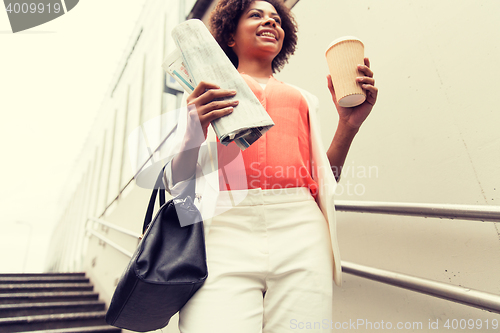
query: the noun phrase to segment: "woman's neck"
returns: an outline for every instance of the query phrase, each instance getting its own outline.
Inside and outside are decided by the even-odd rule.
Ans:
[[[267,80],[273,74],[272,67],[272,62],[263,63],[259,61],[255,60],[256,61],[245,61],[239,62],[238,69],[239,72],[242,72],[254,78],[258,81],[258,79]],[[261,82],[264,83],[266,82]]]

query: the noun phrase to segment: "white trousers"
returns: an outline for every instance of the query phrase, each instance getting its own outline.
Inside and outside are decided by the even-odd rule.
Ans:
[[[205,283],[179,312],[179,328],[181,333],[240,333],[325,332],[329,330],[321,328],[325,322],[330,323],[332,312],[333,261],[327,223],[315,201],[306,188],[290,188],[273,190],[251,189],[241,204],[213,218],[206,242],[209,275]],[[221,192],[217,207],[232,206],[227,192]]]

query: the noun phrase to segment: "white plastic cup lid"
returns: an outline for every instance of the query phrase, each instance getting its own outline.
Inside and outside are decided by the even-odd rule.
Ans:
[[[336,39],[332,42],[330,43],[325,52],[325,54],[327,53],[330,48],[339,43],[343,41],[350,40],[355,40],[361,42],[362,45],[364,46],[363,42],[358,38],[353,36],[345,36]]]

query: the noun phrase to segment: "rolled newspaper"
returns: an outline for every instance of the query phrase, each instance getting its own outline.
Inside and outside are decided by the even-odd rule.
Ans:
[[[266,111],[204,24],[200,20],[192,19],[179,24],[172,31],[172,36],[182,56],[181,62],[172,55],[168,55],[162,67],[173,76],[185,89],[190,86],[195,87],[199,82],[204,81],[215,83],[223,89],[236,90],[239,103],[230,114],[211,122],[216,134],[222,144],[227,145],[233,141],[243,150],[247,148],[275,124]],[[183,66],[184,70],[176,70],[175,65]],[[194,85],[186,85],[188,77]]]

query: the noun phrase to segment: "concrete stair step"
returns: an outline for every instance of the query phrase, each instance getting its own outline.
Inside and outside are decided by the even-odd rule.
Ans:
[[[27,331],[48,330],[55,329],[92,326],[102,326],[106,325],[105,318],[106,311],[98,311],[96,312],[76,313],[56,314],[2,318],[0,320],[0,327],[1,331],[6,333],[15,332]]]
[[[106,325],[102,326],[78,327],[73,328],[53,329],[49,330],[35,331],[29,331],[19,332],[22,333],[28,332],[33,333],[89,333],[87,332],[94,333],[117,333],[121,332],[121,329],[115,327],[109,326],[104,326]]]
[[[75,292],[49,292],[27,293],[16,293],[0,294],[0,304],[27,303],[34,303],[57,302],[66,302],[68,301],[73,302],[94,300],[98,300],[98,293],[90,291],[79,291]]]
[[[0,274],[0,333],[18,332],[43,333],[120,333],[121,329],[107,325],[105,321],[105,303],[98,300],[99,294],[93,291],[93,286],[83,273],[50,273],[10,274]]]
[[[93,285],[86,283],[82,284],[78,283],[47,283],[45,284],[0,284],[0,294],[15,293],[25,293],[48,292],[76,291],[93,291]]]
[[[68,313],[87,312],[104,311],[105,306],[104,302],[96,301],[81,301],[79,302],[62,302],[40,303],[31,303],[9,304],[0,304],[0,318],[41,315],[46,314]]]
[[[79,275],[75,276],[71,275],[69,276],[35,276],[31,277],[27,276],[5,277],[0,277],[0,284],[29,284],[34,283],[32,284],[51,283],[89,283],[91,279]]]
[[[74,277],[78,276],[82,277],[86,276],[84,272],[72,272],[70,273],[2,273],[1,272],[0,277],[8,277],[6,278],[15,277],[53,277],[57,276]]]
[[[104,326],[77,327],[73,328],[53,329],[49,330],[35,331],[29,331],[19,332],[22,333],[28,332],[33,333],[89,333],[87,332],[94,333],[117,333],[121,332],[121,329],[115,327],[109,326]]]

